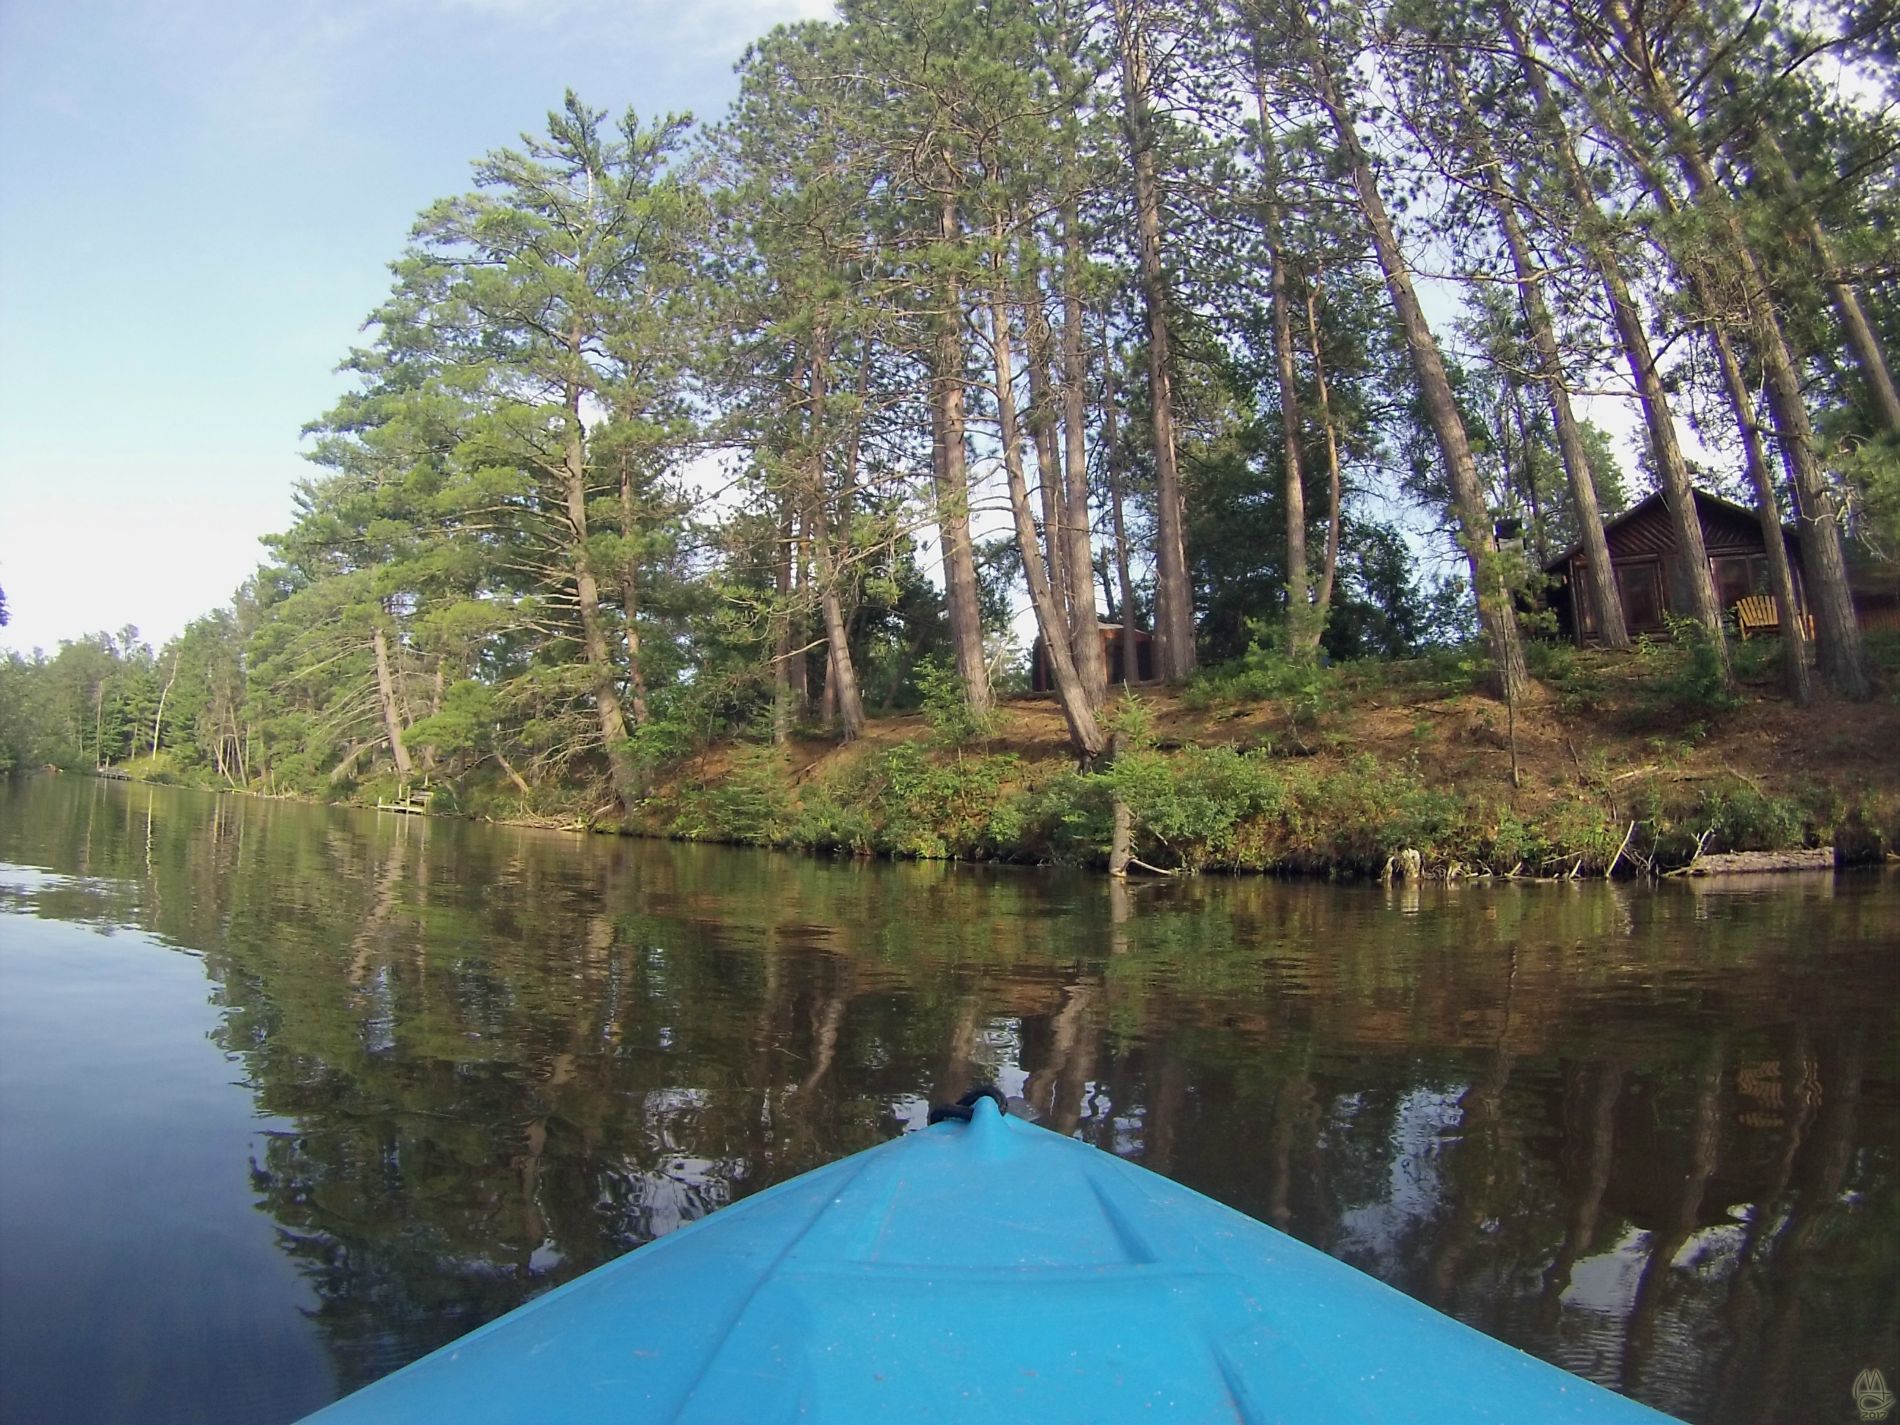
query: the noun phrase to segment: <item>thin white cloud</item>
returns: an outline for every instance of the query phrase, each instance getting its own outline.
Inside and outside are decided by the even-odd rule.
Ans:
[[[684,4],[669,0],[529,0],[404,0],[404,6],[473,16],[521,30],[560,31],[585,37],[589,45],[636,44],[648,54],[663,55],[672,50],[680,58],[700,63],[710,57],[737,57],[748,43],[778,24],[801,20],[829,18],[835,14],[834,0],[692,0]]]
[[[37,107],[50,113],[73,107],[65,71],[109,57],[134,68],[145,82],[197,109],[208,132],[224,142],[261,150],[322,133],[340,117],[340,101],[364,67],[408,67],[416,77],[453,78],[453,71],[432,75],[432,67],[458,50],[520,53],[530,45],[543,61],[571,52],[579,60],[622,50],[637,67],[669,68],[736,59],[748,43],[778,23],[831,16],[833,0],[497,0],[278,0],[265,6],[234,0],[110,0],[89,30],[86,53],[51,54],[34,42],[50,26],[30,6],[8,15],[4,33],[15,43],[13,60],[0,70],[32,88]],[[26,63],[21,50],[41,49],[36,65]]]
[[[266,556],[258,538],[289,523],[290,485],[298,464],[292,456],[265,470],[230,461],[157,457],[131,481],[117,463],[77,459],[62,470],[57,483],[29,484],[11,471],[4,477],[13,487],[0,496],[0,587],[5,589],[12,622],[0,630],[0,649],[53,651],[59,641],[133,622],[156,648],[192,619],[223,604]],[[71,489],[113,489],[112,503],[71,499]]]
[[[0,117],[27,139],[0,156],[13,190],[111,217],[91,230],[138,230],[137,261],[102,251],[104,280],[85,242],[53,243],[51,222],[16,223],[0,251],[0,288],[43,293],[73,285],[72,309],[20,299],[0,306],[0,337],[17,374],[0,394],[0,574],[13,616],[0,648],[26,648],[135,620],[156,643],[225,600],[263,555],[257,536],[287,524],[292,483],[306,471],[296,456],[298,425],[335,399],[331,366],[388,280],[381,263],[398,249],[408,213],[465,180],[467,159],[535,124],[566,81],[601,105],[633,97],[643,112],[678,106],[715,118],[732,86],[729,67],[749,42],[780,22],[831,15],[831,0],[94,0],[77,11],[58,0],[0,0]],[[91,396],[106,366],[133,380],[145,404],[118,403],[103,421]],[[88,452],[77,459],[49,433],[86,429]],[[115,175],[150,181],[115,199]],[[99,357],[99,333],[110,331],[110,362]]]
[[[318,0],[290,0],[269,6],[238,5],[225,0],[176,0],[165,6],[132,2],[117,6],[114,21],[127,48],[150,65],[152,79],[198,108],[208,123],[232,141],[252,145],[268,144],[309,131],[327,118],[339,65],[372,39],[377,12],[363,5],[322,3]]]

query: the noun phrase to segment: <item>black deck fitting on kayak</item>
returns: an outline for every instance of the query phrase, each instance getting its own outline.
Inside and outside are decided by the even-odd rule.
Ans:
[[[979,1085],[964,1095],[953,1105],[933,1105],[928,1112],[927,1124],[932,1125],[949,1120],[968,1122],[972,1117],[975,1103],[982,1098],[989,1098],[996,1104],[999,1114],[1008,1114],[1006,1097],[994,1085]]]

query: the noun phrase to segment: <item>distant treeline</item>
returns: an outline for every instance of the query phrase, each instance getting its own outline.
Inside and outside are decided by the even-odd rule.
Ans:
[[[1293,660],[1394,655],[1474,636],[1500,695],[1527,690],[1523,621],[1541,564],[1579,542],[1589,574],[1575,593],[1612,649],[1629,645],[1600,525],[1641,487],[1665,491],[1689,613],[1726,678],[1726,639],[1689,488],[1720,488],[1799,530],[1814,657],[1778,560],[1789,693],[1865,696],[1870,681],[1844,573],[1847,543],[1890,551],[1900,524],[1900,408],[1887,355],[1900,340],[1900,38],[1887,0],[1628,6],[1624,0],[1301,4],[1264,0],[851,0],[836,20],[776,28],[746,52],[736,101],[718,125],[607,116],[570,95],[542,131],[476,162],[474,190],[425,209],[349,369],[353,391],[308,428],[318,473],[300,488],[298,517],[233,601],[154,654],[128,630],[0,669],[0,760],[95,764],[166,752],[175,770],[236,785],[307,791],[481,770],[530,803],[549,789],[625,813],[661,767],[718,736],[859,735],[866,715],[948,687],[978,717],[1026,664],[1014,632],[1026,606],[1078,757],[1110,752],[1102,620],[1147,631],[1163,679],[1256,650]],[[1646,446],[1633,473],[1579,409],[1585,396],[1629,401]]]

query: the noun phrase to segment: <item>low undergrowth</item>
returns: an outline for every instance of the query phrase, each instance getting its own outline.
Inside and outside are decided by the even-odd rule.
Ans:
[[[691,788],[649,808],[649,830],[677,837],[866,855],[1104,865],[1108,854],[1115,801],[1131,810],[1137,856],[1159,868],[1375,876],[1401,851],[1416,850],[1428,870],[1440,875],[1569,875],[1670,869],[1702,852],[1783,849],[1837,843],[1874,856],[1900,839],[1900,809],[1840,801],[1818,792],[1807,800],[1777,797],[1739,778],[1691,789],[1662,782],[1625,791],[1618,803],[1586,789],[1528,808],[1502,797],[1434,785],[1417,757],[1388,763],[1361,754],[1341,762],[1287,758],[1226,746],[1128,750],[1104,770],[1088,772],[1008,754],[971,754],[903,742],[800,786],[767,748],[743,758],[715,785]]]

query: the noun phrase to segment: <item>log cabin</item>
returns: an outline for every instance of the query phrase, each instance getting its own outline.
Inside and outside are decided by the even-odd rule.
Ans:
[[[1123,649],[1125,630],[1123,624],[1103,622],[1098,624],[1108,670],[1108,682],[1111,687],[1124,683],[1141,684],[1155,681],[1151,633],[1139,629],[1134,631],[1134,657],[1132,666],[1128,666]],[[1043,639],[1038,635],[1032,649],[1031,688],[1035,693],[1053,691],[1054,681]]]
[[[1605,525],[1605,535],[1628,630],[1633,635],[1665,633],[1668,618],[1686,615],[1689,599],[1677,586],[1674,533],[1660,492],[1643,499]],[[1766,549],[1760,521],[1754,511],[1698,489],[1694,496],[1720,608],[1731,613],[1745,599],[1767,598],[1771,612]],[[1581,591],[1586,587],[1583,551],[1579,544],[1543,565],[1551,581],[1545,601],[1556,614],[1559,634],[1583,645],[1597,641],[1594,615]],[[1783,527],[1782,536],[1794,574],[1797,600],[1806,614],[1801,557],[1795,530]]]

